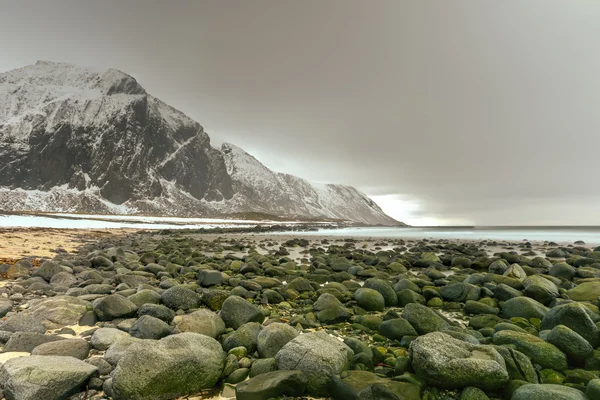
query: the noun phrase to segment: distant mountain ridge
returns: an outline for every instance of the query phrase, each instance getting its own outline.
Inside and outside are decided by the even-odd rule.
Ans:
[[[243,150],[231,144],[224,144],[220,150],[211,146],[209,137],[200,124],[151,95],[132,77],[118,70],[96,71],[65,63],[39,62],[33,65],[0,74],[0,209],[11,211],[90,212],[96,213],[207,216],[246,212],[261,212],[284,216],[336,218],[364,224],[396,225],[401,224],[388,216],[367,196],[350,186],[315,184],[291,175],[273,172]]]

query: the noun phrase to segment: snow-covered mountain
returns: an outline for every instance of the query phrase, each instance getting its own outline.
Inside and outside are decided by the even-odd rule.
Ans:
[[[96,71],[65,63],[39,62],[34,65],[0,74],[0,209],[11,211],[54,211],[195,216],[201,216],[256,211],[286,216],[322,217],[343,219],[359,223],[392,225],[399,223],[389,217],[369,198],[357,190],[349,186],[315,184],[294,176],[273,172],[241,149],[229,144],[223,145],[221,150],[212,147],[208,136],[200,124],[146,92],[133,77],[116,70]]]

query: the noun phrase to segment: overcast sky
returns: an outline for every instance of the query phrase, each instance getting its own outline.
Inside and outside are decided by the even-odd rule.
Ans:
[[[0,72],[30,64],[40,59],[120,69],[134,76],[148,91],[200,122],[216,144],[229,141],[249,151],[270,168],[316,181],[352,184],[374,198],[390,215],[411,224],[476,224],[481,225],[600,224],[600,2],[591,0],[466,1],[330,0],[100,1],[0,1]]]

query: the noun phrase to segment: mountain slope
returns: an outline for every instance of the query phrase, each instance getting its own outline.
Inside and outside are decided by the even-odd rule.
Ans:
[[[117,70],[95,71],[64,63],[39,62],[34,65],[0,74],[0,209],[13,210],[58,211],[107,213],[139,213],[163,215],[213,215],[219,213],[258,211],[289,215],[338,218],[369,224],[394,224],[398,223],[387,216],[367,197],[353,188],[336,185],[315,185],[296,177],[272,172],[242,150],[226,144],[221,151],[212,147],[208,136],[201,125],[146,92],[133,77]]]
[[[304,179],[291,175],[274,172],[270,170],[252,156],[240,148],[227,143],[222,145],[221,150],[224,156],[228,172],[231,178],[235,194],[233,200],[244,204],[253,211],[280,214],[308,215],[351,220],[357,222],[368,224],[395,225],[399,223],[388,216],[368,197],[351,186],[311,183]]]

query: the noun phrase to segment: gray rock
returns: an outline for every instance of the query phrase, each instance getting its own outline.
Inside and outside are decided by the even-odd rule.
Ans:
[[[400,341],[404,336],[418,336],[417,332],[408,321],[403,318],[395,318],[383,322],[379,327],[379,332],[384,336],[390,339],[396,340]]]
[[[588,398],[584,393],[577,389],[565,386],[552,384],[540,384],[536,385],[532,384],[527,384],[518,388],[514,393],[511,400],[594,400]]]
[[[528,297],[518,297],[507,300],[502,306],[502,313],[507,318],[520,317],[528,319],[533,318],[543,319],[548,311],[547,307],[535,300]]]
[[[101,298],[93,303],[93,309],[100,321],[109,321],[118,318],[125,318],[134,316],[137,312],[137,306],[129,299],[119,294],[114,294]]]
[[[167,323],[171,323],[175,317],[175,312],[167,307],[163,305],[158,304],[154,304],[144,303],[138,310],[138,316],[149,315],[156,318],[163,320]]]
[[[203,270],[198,273],[198,282],[201,286],[206,287],[214,286],[219,285],[223,282],[223,277],[221,271],[211,270]]]
[[[236,400],[262,400],[287,396],[297,397],[303,395],[306,385],[306,378],[301,371],[273,371],[256,376],[246,381],[241,383],[236,386]]]
[[[232,296],[227,298],[223,304],[219,314],[226,326],[237,330],[240,326],[249,322],[263,323],[264,317],[260,309],[246,300],[238,296]]]
[[[451,389],[473,386],[486,390],[494,390],[502,387],[508,382],[509,377],[504,360],[500,354],[491,346],[475,345],[458,340],[444,333],[434,332],[417,338],[410,344],[409,355],[415,372],[433,386]]]
[[[77,279],[73,274],[66,272],[63,271],[56,274],[50,279],[50,284],[54,286],[59,286],[70,287],[76,284],[77,284],[78,280]]]
[[[395,381],[378,376],[372,372],[356,370],[353,370],[346,373],[342,381],[349,393],[340,393],[340,391],[334,391],[335,398],[346,399],[357,398],[361,400],[420,400],[420,389],[418,385],[412,383]]]
[[[59,400],[67,398],[70,394],[77,393],[97,371],[96,367],[72,357],[50,356],[37,356],[33,355],[28,357],[22,357],[10,359],[0,366],[0,385],[7,399],[30,400]]]
[[[32,332],[16,332],[10,336],[10,338],[3,348],[1,352],[27,352],[31,353],[33,349],[42,344],[55,341],[66,340],[62,337],[54,335],[48,335]]]
[[[84,314],[88,311],[92,309],[92,305],[87,301],[75,297],[67,296],[55,296],[55,297],[33,300],[28,303],[29,307],[25,314],[30,315],[37,319],[43,324],[46,329],[58,329],[68,325],[76,325]]]
[[[111,345],[121,340],[125,340],[131,337],[129,334],[118,329],[112,328],[100,328],[95,330],[91,338],[91,344],[95,349],[100,350],[104,350],[108,349]]]
[[[52,341],[36,346],[31,353],[32,355],[55,356],[68,356],[83,360],[87,358],[90,350],[90,345],[86,340],[80,339],[67,339],[65,340]]]
[[[192,290],[181,286],[174,286],[162,293],[161,298],[163,304],[175,311],[180,310],[180,309],[186,311],[190,309],[194,309],[199,307],[201,303],[200,295]]]
[[[3,318],[7,313],[11,311],[13,306],[13,302],[11,300],[0,298],[0,318]]]
[[[594,379],[590,381],[589,381],[586,388],[586,395],[591,399],[600,399],[600,379]]]
[[[153,339],[157,340],[163,338],[171,333],[171,327],[165,322],[157,318],[147,315],[143,315],[135,322],[129,330],[131,336],[141,339]]]
[[[558,289],[554,283],[547,279],[538,275],[533,275],[528,277],[523,281],[523,285],[525,288],[524,293],[529,297],[533,298],[543,304],[548,305],[554,298],[559,297]]]
[[[550,343],[554,345],[559,349],[566,354],[569,360],[575,363],[582,363],[594,354],[594,349],[586,339],[571,329],[563,325],[557,325],[549,333],[546,340]]]
[[[99,375],[104,376],[105,376],[111,373],[113,369],[112,365],[102,358],[100,357],[91,357],[87,359],[86,358],[85,362],[96,367],[98,370]]]
[[[283,323],[271,323],[260,331],[257,338],[258,352],[261,358],[269,358],[274,357],[281,348],[291,340],[298,336],[298,332],[295,328]]]
[[[179,316],[174,319],[176,326],[174,330],[175,333],[189,332],[202,334],[214,338],[216,338],[225,332],[226,327],[224,322],[220,316],[214,312],[206,309],[200,309],[187,315]]]
[[[104,353],[104,359],[112,365],[116,365],[125,354],[129,347],[136,343],[143,342],[144,340],[130,336],[118,340],[112,344],[110,346]]]
[[[143,289],[132,295],[127,297],[131,301],[139,308],[146,304],[159,304],[161,299],[161,294],[154,290],[148,289]]]
[[[39,319],[33,316],[29,315],[25,313],[21,313],[8,317],[4,321],[0,322],[0,331],[17,332],[33,332],[42,334],[45,333],[46,329]]]
[[[59,265],[52,261],[48,260],[42,263],[39,268],[35,269],[32,276],[37,276],[41,277],[48,282],[50,281],[53,276],[61,272],[63,272],[63,268]]]
[[[385,306],[385,301],[383,296],[376,290],[363,287],[355,291],[354,297],[359,307],[363,308],[364,310],[371,311],[383,311]]]
[[[118,363],[112,375],[112,391],[115,400],[125,399],[130,400],[143,399],[152,400],[173,398],[198,392],[203,389],[210,388],[216,384],[224,367],[225,355],[220,345],[215,339],[202,335],[188,332],[169,336],[158,341],[144,340],[130,346]]]
[[[386,307],[393,307],[397,305],[398,301],[396,293],[391,285],[386,281],[382,279],[372,278],[365,280],[363,288],[373,289],[379,292],[384,298]]]
[[[450,324],[443,318],[434,311],[427,307],[416,303],[406,304],[402,317],[408,321],[420,335],[433,332],[443,331],[449,328]]]
[[[335,296],[329,293],[322,293],[313,306],[318,320],[325,324],[332,324],[345,321],[350,318],[350,313]]]
[[[226,337],[222,344],[225,351],[229,351],[234,348],[239,347],[243,347],[247,349],[247,353],[250,354],[254,353],[257,349],[258,341],[258,336],[261,331],[262,327],[261,325],[255,322],[251,322],[243,325]]]
[[[352,350],[342,342],[330,336],[324,332],[315,332],[301,335],[290,341],[275,356],[279,370],[300,370],[307,376],[307,392],[313,395],[322,395],[327,394],[327,386],[330,382],[333,376],[338,375],[343,371],[349,368],[353,354]]]
[[[594,347],[600,346],[600,333],[595,323],[597,317],[591,310],[579,303],[569,303],[552,307],[542,321],[541,326],[541,330],[550,330],[559,325],[563,325],[568,327],[583,337]]]
[[[265,373],[275,371],[277,370],[277,363],[275,358],[263,358],[259,359],[256,359],[252,364],[249,376],[252,377]]]
[[[523,353],[531,359],[534,364],[538,364],[545,368],[550,368],[559,371],[563,371],[568,368],[565,354],[553,345],[536,336],[526,333],[508,330],[502,330],[494,334],[493,339],[493,344],[500,345],[510,346]]]

